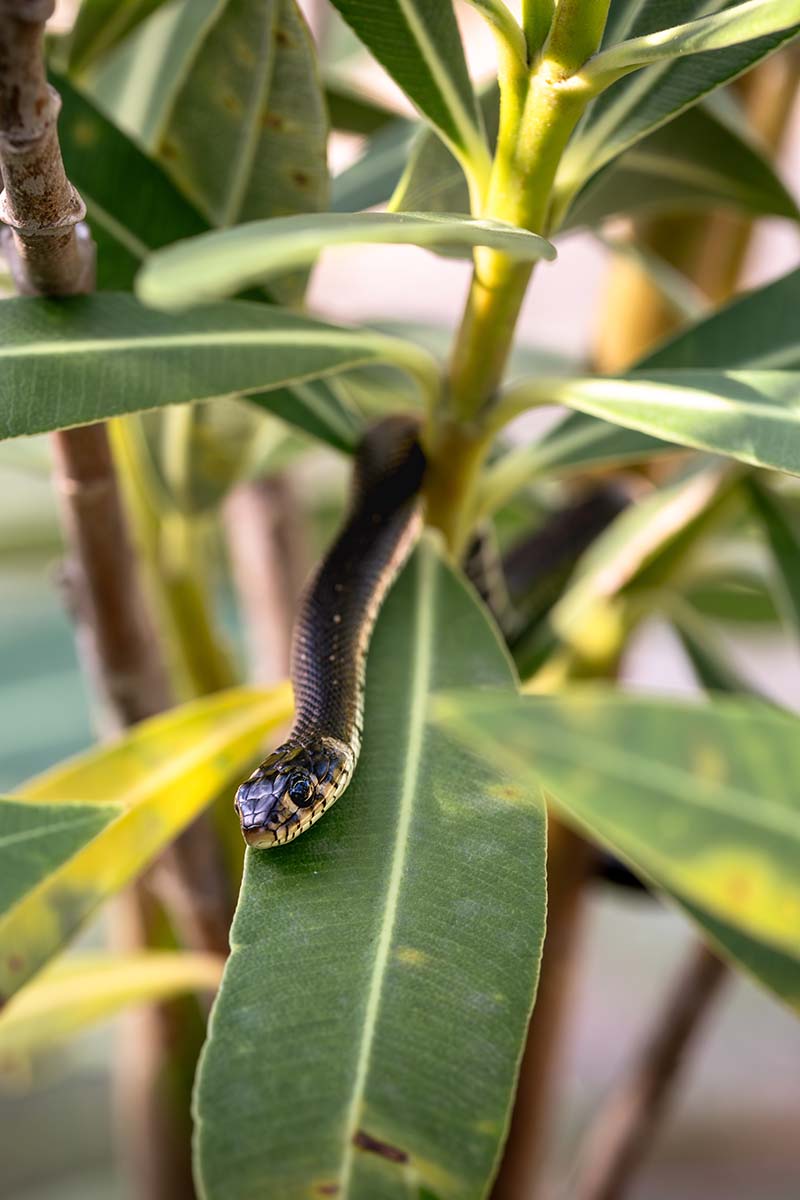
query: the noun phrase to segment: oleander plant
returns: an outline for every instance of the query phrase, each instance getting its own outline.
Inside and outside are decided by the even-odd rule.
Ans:
[[[731,654],[730,632],[746,625],[796,653],[800,616],[800,267],[744,292],[742,267],[760,217],[797,229],[800,211],[775,162],[797,93],[800,0],[336,0],[82,0],[68,21],[50,27],[52,0],[0,0],[0,144],[3,298],[0,302],[1,461],[51,473],[63,526],[59,581],[91,699],[97,745],[55,765],[42,749],[36,774],[0,799],[0,1083],[24,1092],[60,1046],[114,1014],[126,1013],[113,1056],[119,1193],[145,1200],[528,1200],[543,1193],[588,1200],[634,1196],[671,1087],[715,995],[731,973],[744,972],[791,1010],[800,1010],[800,724]],[[582,966],[580,917],[598,891],[624,884],[651,920],[665,904],[693,931],[690,955],[619,1088],[582,1125],[567,1169],[552,1154],[566,1008]],[[340,800],[287,845],[244,845],[233,800],[238,786],[287,736],[301,684],[288,650],[293,625],[314,682],[302,701],[323,724],[350,671],[364,717],[347,748],[356,769]],[[467,302],[434,325],[395,320],[343,326],[307,301],[316,260],[334,246],[343,264],[363,246],[411,246],[466,261]],[[601,243],[611,268],[594,350],[582,362],[514,335],[533,272],[542,305],[564,241],[579,231]],[[414,531],[375,568],[371,555],[394,497],[391,466],[364,485],[364,436],[400,417],[415,433]],[[689,699],[626,689],[621,671],[635,640],[657,620],[695,680]],[[468,69],[464,44],[485,22],[497,67],[487,79]],[[405,94],[405,108],[375,96],[380,70]],[[329,617],[344,638],[323,655],[315,624]],[[339,591],[363,586],[364,611],[337,610]],[[303,609],[302,579],[320,561],[315,607]],[[105,941],[72,942],[100,917]],[[307,786],[290,773],[287,793],[303,808]],[[348,165],[331,177],[330,145],[346,151]]]

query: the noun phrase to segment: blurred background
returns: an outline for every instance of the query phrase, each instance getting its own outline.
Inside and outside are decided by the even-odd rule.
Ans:
[[[800,1023],[747,980],[738,977],[727,985],[692,1057],[684,1084],[632,1194],[636,1200],[794,1200],[800,1197]],[[0,786],[5,791],[92,741],[91,715],[58,585],[61,546],[44,439],[0,445]],[[584,960],[574,988],[558,1130],[558,1160],[567,1164],[578,1132],[635,1047],[691,939],[685,921],[630,891],[597,885],[584,934]],[[106,1025],[42,1062],[28,1089],[0,1089],[0,1192],[6,1200],[111,1200],[126,1197],[125,1182],[115,1164],[109,1100],[109,1071],[116,1029]],[[314,274],[310,295],[311,309],[330,318],[356,322],[394,317],[448,327],[459,317],[468,278],[468,266],[400,247],[330,252]],[[610,255],[591,235],[572,235],[560,242],[558,262],[539,268],[520,325],[520,339],[580,362],[590,359],[607,305]],[[800,654],[797,647],[752,625],[723,630],[732,655],[764,690],[790,708],[800,709]],[[624,677],[630,687],[676,692],[693,689],[692,675],[667,630],[654,624],[639,634],[626,660]],[[357,70],[365,89],[404,112],[403,97],[332,19],[324,3],[300,0],[328,55]],[[292,469],[313,476],[314,488],[301,490],[310,503],[309,558],[325,536],[343,493],[347,467],[331,452],[315,450]],[[788,222],[761,221],[746,263],[745,284],[763,283],[789,270],[800,260],[800,235]],[[473,74],[480,79],[493,71],[493,50],[481,19],[459,7]],[[796,104],[779,160],[784,178],[800,190],[800,104]],[[219,602],[232,644],[243,658],[243,643],[224,572],[220,571]],[[359,153],[359,139],[338,135],[331,145],[331,168],[339,171]],[[60,3],[56,22],[68,27],[73,5]],[[103,940],[102,920],[88,936],[93,945]]]

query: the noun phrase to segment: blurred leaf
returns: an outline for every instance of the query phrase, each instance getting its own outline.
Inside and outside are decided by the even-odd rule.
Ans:
[[[370,213],[326,213],[275,218],[206,234],[158,252],[150,258],[137,279],[137,294],[146,303],[166,310],[228,296],[280,274],[311,265],[324,248],[357,244],[410,244],[447,255],[470,257],[475,246],[491,246],[520,261],[555,258],[553,245],[537,235],[502,222],[488,219],[474,219],[456,214]]]
[[[598,689],[552,697],[530,697],[514,703],[504,696],[458,694],[438,702],[437,712],[444,728],[520,777],[540,778],[556,806],[573,824],[667,891],[708,911],[714,919],[792,959],[796,981],[800,954],[800,879],[796,870],[800,848],[800,803],[795,783],[799,744],[797,719],[759,703],[716,699],[713,704],[688,704]],[[773,987],[773,981],[765,972],[764,982]]]
[[[370,332],[331,326],[266,305],[232,301],[186,314],[169,316],[146,309],[129,296],[106,294],[67,300],[12,299],[0,304],[0,438],[95,421],[119,414],[229,394],[304,383],[309,380],[376,361],[392,362],[436,387],[436,364],[416,346]]]
[[[165,0],[81,0],[76,19],[68,40],[68,65],[71,72],[79,73],[118,44],[139,24],[165,3]]]
[[[718,637],[713,626],[684,603],[676,604],[671,601],[666,607],[666,612],[689,660],[699,682],[706,691],[753,696],[768,703],[772,702],[755,685],[741,675],[731,659],[730,653]]]
[[[287,684],[268,692],[237,689],[210,696],[143,723],[114,744],[91,750],[29,782],[14,797],[0,800],[0,995],[8,999],[68,941],[100,903],[129,883],[253,759],[267,732],[287,719],[291,712],[291,693]]]
[[[374,134],[399,120],[397,112],[364,95],[353,85],[344,80],[327,76],[325,82],[324,92],[331,125],[333,129],[368,136]]]
[[[657,490],[624,510],[596,540],[581,560],[575,577],[552,611],[550,622],[558,637],[569,642],[582,638],[598,603],[609,600],[634,589],[645,590],[661,586],[670,579],[701,531],[716,518],[717,509],[725,503],[735,486],[736,480],[729,468],[718,463],[694,467],[681,479]]]
[[[754,477],[745,482],[753,508],[762,526],[772,552],[774,566],[779,589],[779,596],[788,624],[796,633],[800,632],[800,531],[792,521],[778,498],[770,489]]]
[[[618,81],[592,104],[562,158],[556,179],[555,224],[557,228],[571,201],[589,179],[628,148],[681,113],[710,92],[744,72],[792,38],[795,31],[786,29],[736,45],[657,63]],[[735,0],[662,0],[654,4],[638,0],[613,3],[603,45],[607,48],[624,39],[653,34],[673,24],[730,10]]]
[[[600,231],[595,231],[595,238],[617,258],[630,262],[650,283],[681,323],[703,318],[709,306],[708,301],[702,292],[689,277],[644,242],[636,239],[635,235],[610,236]]]
[[[721,120],[719,114],[700,104],[658,129],[593,176],[573,202],[562,225],[562,230],[598,225],[612,215],[688,212],[711,205],[731,207],[755,215],[777,215],[797,219],[797,204],[776,173],[766,154],[742,131]]]
[[[417,130],[416,123],[399,119],[372,135],[367,143],[363,154],[353,163],[333,179],[331,209],[337,212],[349,212],[366,209],[385,204],[391,195],[401,175]],[[464,211],[464,205],[456,207],[456,211]],[[434,141],[441,144],[435,135],[431,135]]]
[[[750,41],[780,32],[796,34],[800,16],[800,3],[796,0],[747,0],[726,9],[705,16],[702,3],[696,5],[696,19],[633,38],[606,48],[594,56],[581,72],[588,85],[602,90],[626,74],[652,64],[689,55],[731,48]]]
[[[64,77],[51,71],[49,77],[63,99],[58,128],[63,157],[68,175],[87,205],[87,216],[97,247],[97,285],[99,289],[129,289],[136,272],[149,251],[178,240],[204,232],[208,227],[207,222],[187,201],[160,168]]]
[[[800,268],[765,286],[739,297],[690,328],[682,331],[645,357],[637,366],[641,368],[666,368],[775,369],[800,370],[800,324],[795,317],[800,303]]]
[[[544,914],[544,818],[536,787],[519,789],[504,769],[491,768],[441,735],[427,722],[430,700],[442,687],[491,685],[514,697],[514,683],[505,651],[476,601],[425,541],[402,575],[381,612],[369,657],[364,747],[348,794],[309,833],[276,852],[248,852],[244,884],[232,933],[233,951],[217,1001],[199,1076],[197,1161],[206,1200],[280,1195],[284,1200],[326,1194],[348,1197],[435,1195],[441,1200],[474,1200],[485,1195],[504,1133],[537,973]]]
[[[87,954],[73,955],[46,968],[35,981],[16,994],[3,1010],[0,1019],[0,1079],[16,1080],[30,1075],[30,1058],[70,1038],[128,1006],[164,1000],[188,991],[216,991],[222,974],[223,961],[215,956],[197,953],[143,952],[129,955]]]
[[[189,199],[215,227],[292,213],[315,212],[326,207],[328,194],[326,105],[318,76],[314,49],[304,19],[293,0],[185,0],[158,12],[130,38],[94,82],[95,91],[120,122],[142,140]],[[304,282],[300,276],[272,290],[284,302],[297,302],[301,298]]]
[[[741,568],[730,568],[721,573],[711,571],[707,574],[700,573],[683,586],[682,593],[687,602],[702,615],[718,621],[740,623],[776,624],[778,616],[774,601],[761,575],[754,571],[749,572]]]
[[[489,155],[477,102],[467,70],[460,38],[450,0],[385,0],[378,5],[360,0],[332,0],[334,5],[375,57],[450,146],[467,170],[480,178],[488,173]]]

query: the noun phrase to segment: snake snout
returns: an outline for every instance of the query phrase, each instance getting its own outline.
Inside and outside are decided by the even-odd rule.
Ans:
[[[239,815],[243,835],[248,845],[258,848],[266,848],[275,844],[276,838],[274,830],[270,827],[278,802],[272,780],[263,778],[247,779],[237,790],[234,806]]]

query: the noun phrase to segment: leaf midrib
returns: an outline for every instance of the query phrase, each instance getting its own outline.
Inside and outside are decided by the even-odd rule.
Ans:
[[[352,1100],[345,1127],[344,1153],[340,1176],[340,1188],[343,1198],[349,1194],[354,1158],[354,1136],[359,1128],[376,1030],[380,1013],[385,978],[400,901],[401,888],[423,750],[433,659],[433,617],[436,563],[430,551],[423,547],[418,557],[413,672],[407,700],[409,716],[405,761],[400,790],[400,800],[388,887],[365,1011],[362,1035],[357,1059]]]

